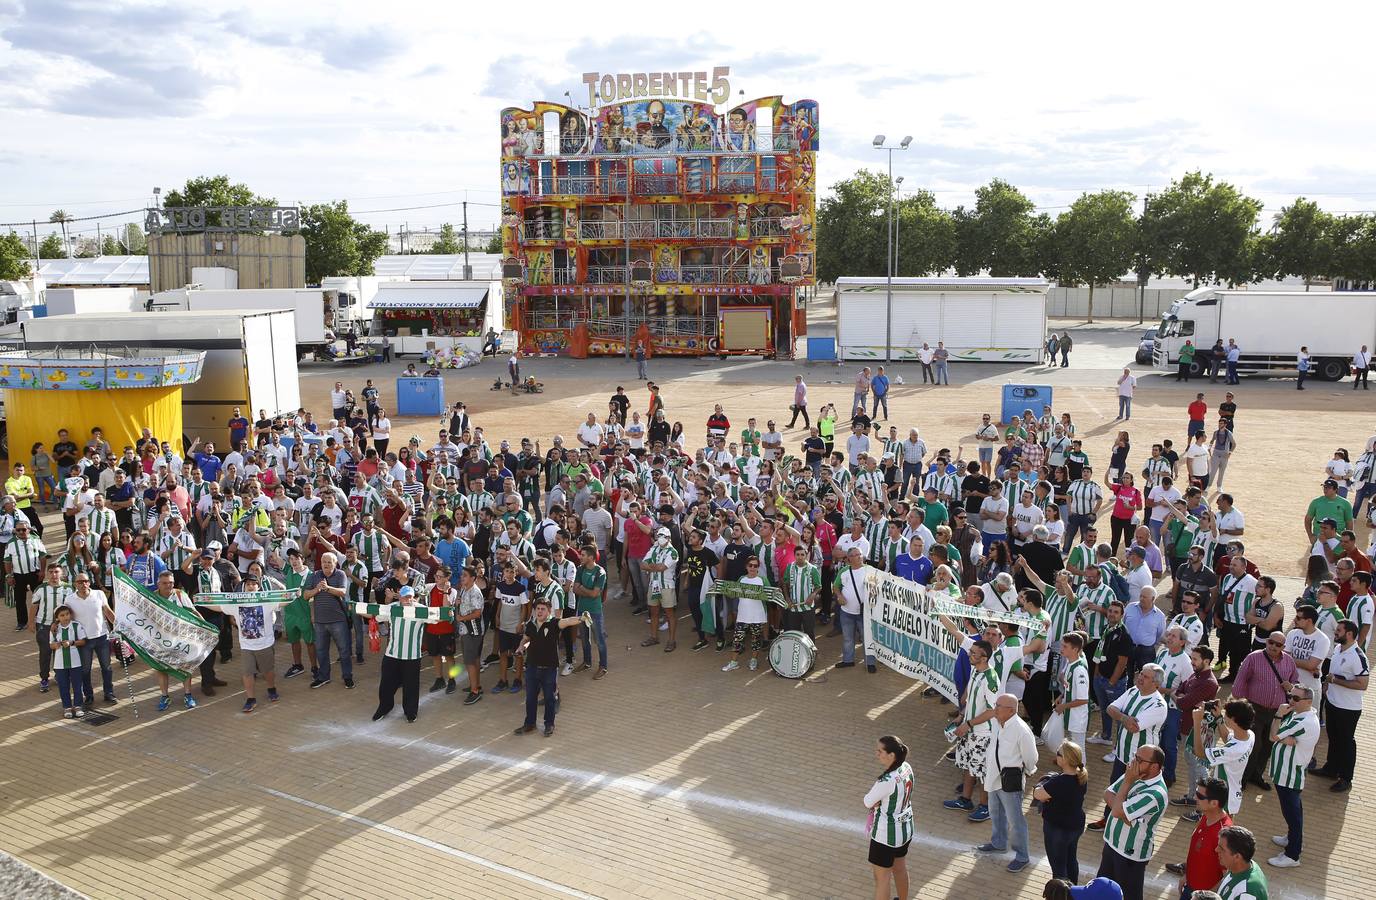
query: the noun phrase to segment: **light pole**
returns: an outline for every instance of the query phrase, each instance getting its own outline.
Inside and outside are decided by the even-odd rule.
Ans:
[[[886,328],[885,362],[891,362],[892,338],[892,283],[894,272],[895,255],[894,238],[894,183],[892,171],[892,154],[894,150],[907,150],[912,140],[912,136],[905,136],[897,147],[885,146],[886,136],[880,133],[873,140],[873,148],[888,152],[889,195],[887,253]]]

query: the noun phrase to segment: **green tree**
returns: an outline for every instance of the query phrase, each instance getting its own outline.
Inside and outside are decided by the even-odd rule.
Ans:
[[[1089,289],[1087,320],[1093,323],[1093,300],[1095,286],[1119,279],[1132,265],[1137,236],[1137,223],[1133,208],[1135,196],[1122,190],[1082,194],[1069,209],[1058,217],[1049,231],[1051,252],[1056,260],[1047,266],[1054,269],[1059,284],[1066,285],[1086,284]]]
[[[993,277],[1033,276],[1038,274],[1039,234],[1049,220],[1033,217],[1034,205],[1021,191],[999,178],[976,190],[976,202],[973,210],[959,208],[954,215],[958,242],[956,261],[958,275],[970,276],[985,270]]]
[[[1279,278],[1294,276],[1303,278],[1307,291],[1315,279],[1333,275],[1334,237],[1335,217],[1323,210],[1314,202],[1301,197],[1275,215],[1273,232],[1265,237],[1263,243],[1266,273]]]
[[[1344,215],[1336,218],[1332,226],[1333,245],[1332,275],[1359,281],[1376,282],[1376,215]]]
[[[431,246],[429,253],[436,254],[457,254],[463,252],[464,247],[462,242],[458,239],[454,226],[449,223],[445,223],[440,226],[438,237]]]
[[[1213,176],[1196,171],[1187,174],[1161,193],[1148,196],[1146,209],[1141,222],[1141,256],[1151,264],[1153,274],[1168,274],[1190,279],[1194,285],[1224,281],[1242,283],[1256,278],[1255,251],[1255,227],[1262,204],[1226,182],[1214,182]]]
[[[63,239],[56,233],[50,233],[41,240],[39,247],[39,257],[42,259],[55,259],[65,257],[65,249]]]
[[[102,239],[100,249],[101,255],[122,255],[123,251],[117,238],[111,234],[105,234]]]
[[[832,185],[832,195],[823,198],[818,210],[817,261],[818,279],[824,282],[833,282],[840,276],[875,276],[887,274],[888,206],[891,186],[885,174],[860,169],[855,175]]]
[[[244,183],[232,183],[227,175],[223,175],[203,176],[189,179],[181,189],[172,189],[165,195],[164,204],[168,207],[224,207],[247,206],[277,206],[277,199],[256,195]],[[219,216],[214,216],[215,224],[220,224]]]
[[[954,266],[957,246],[955,221],[950,212],[937,208],[935,196],[927,190],[919,190],[911,195],[903,197],[897,208],[897,265],[895,271],[897,275],[917,277],[941,273]]]
[[[122,252],[129,255],[147,255],[147,237],[140,226],[134,223],[125,224],[121,237]]]
[[[374,261],[386,250],[386,235],[372,230],[349,215],[346,200],[301,207],[301,233],[306,242],[306,278],[309,283],[318,284],[324,277],[341,276],[358,276],[372,274]]]
[[[70,255],[70,242],[68,225],[74,218],[64,210],[59,209],[50,214],[48,222],[59,224],[61,229],[65,251],[62,255]]]
[[[0,235],[0,280],[21,280],[29,277],[32,271],[29,261],[30,254],[27,245],[23,239],[12,230],[8,234]]]
[[[485,252],[496,254],[501,254],[503,250],[502,238],[500,228],[494,232],[492,237],[488,242]]]

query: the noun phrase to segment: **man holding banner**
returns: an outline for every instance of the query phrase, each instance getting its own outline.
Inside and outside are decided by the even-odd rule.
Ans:
[[[114,572],[115,628],[146,663],[156,671],[160,690],[159,711],[164,711],[171,705],[168,694],[170,677],[174,675],[183,683],[185,707],[193,710],[197,704],[190,691],[191,673],[207,655],[213,651],[219,639],[219,632],[196,613],[188,596],[176,588],[172,572],[164,569],[158,577],[156,591],[150,591],[121,569]]]

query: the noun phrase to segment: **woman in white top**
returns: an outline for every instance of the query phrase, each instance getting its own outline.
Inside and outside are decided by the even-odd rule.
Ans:
[[[390,439],[390,432],[391,424],[390,419],[385,416],[385,411],[379,407],[377,411],[377,419],[372,428],[372,435],[375,449],[380,457],[385,457]]]
[[[1326,466],[1327,477],[1336,480],[1338,484],[1338,493],[1340,497],[1347,497],[1352,479],[1354,468],[1350,461],[1348,451],[1344,448],[1338,448],[1334,453],[1333,458],[1329,460]]]
[[[91,667],[94,659],[98,659],[102,670],[103,692],[105,704],[115,704],[116,700],[113,684],[113,670],[111,665],[108,626],[114,623],[114,613],[103,591],[92,589],[91,573],[79,572],[73,577],[73,589],[61,601],[71,609],[75,620],[81,625],[86,637],[86,644],[80,648],[81,673],[87,702],[94,702],[91,680]]]
[[[1061,518],[1059,506],[1054,503],[1048,503],[1044,509],[1045,519],[1042,524],[1048,530],[1051,545],[1062,545],[1065,532],[1065,523]]]
[[[746,634],[749,634],[751,642],[751,656],[748,668],[752,671],[758,670],[760,651],[764,649],[764,627],[768,620],[763,601],[750,597],[743,596],[738,599],[736,622],[732,639],[733,657],[722,669],[723,673],[739,669],[739,658],[744,650]],[[739,580],[740,585],[765,586],[765,581],[760,575],[760,562],[758,557],[751,557],[746,564],[747,575]]]

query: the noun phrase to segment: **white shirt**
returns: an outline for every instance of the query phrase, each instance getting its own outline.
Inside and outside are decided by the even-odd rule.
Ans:
[[[1247,730],[1245,739],[1237,740],[1230,736],[1225,742],[1206,747],[1204,760],[1208,765],[1220,767],[1229,789],[1227,809],[1230,815],[1237,815],[1241,807],[1243,791],[1242,777],[1247,763],[1255,744],[1255,734]]]
[[[1166,503],[1174,503],[1182,498],[1180,491],[1173,486],[1167,489],[1159,486],[1151,489],[1148,497],[1154,504],[1151,509],[1151,521],[1164,521],[1167,517],[1167,508]]]
[[[268,649],[275,641],[274,626],[281,607],[277,605],[265,605],[263,606],[238,606],[228,607],[224,610],[235,618],[238,626],[238,644],[243,651],[255,651]]]
[[[373,436],[374,440],[390,440],[390,431],[391,423],[389,418],[379,416],[373,429]]]
[[[1359,369],[1364,369],[1368,367],[1370,360],[1370,355],[1367,351],[1358,350],[1354,355],[1352,359],[1352,367]]]
[[[1129,375],[1121,380],[1118,384],[1118,392],[1119,396],[1132,398],[1136,382],[1135,376]]]
[[[1122,573],[1129,587],[1129,594],[1130,600],[1135,601],[1140,595],[1140,589],[1145,586],[1151,586],[1153,582],[1151,570],[1145,563],[1135,569],[1128,569]]]
[[[594,447],[598,446],[601,440],[603,432],[602,426],[595,424],[590,424],[586,422],[579,427],[577,434],[580,441],[587,445]]]
[[[924,345],[918,352],[921,363],[925,365],[932,363],[934,356],[934,350],[931,348]]]
[[[1022,540],[1030,539],[1033,528],[1044,521],[1045,516],[1042,510],[1034,504],[1024,504],[1020,502],[1013,508],[1012,513],[1017,537]]]
[[[738,601],[736,622],[744,624],[767,624],[767,616],[763,602],[751,598],[741,597]],[[764,585],[764,580],[758,576],[747,576],[740,579],[741,584]],[[860,611],[857,605],[856,614]]]
[[[1027,723],[1020,716],[1012,715],[1006,723],[999,723],[996,717],[990,721],[992,732],[986,751],[984,786],[989,793],[1001,790],[1001,768],[1022,767],[1025,779],[1037,771],[1038,754],[1034,737]]]
[[[1000,595],[991,584],[981,584],[980,588],[984,598],[980,607],[995,612],[1006,612],[1017,609],[1017,590],[1012,588]]]
[[[1245,520],[1241,512],[1235,506],[1226,513],[1218,512],[1215,519],[1221,536],[1225,531],[1240,530],[1245,529]],[[1227,536],[1220,538],[1226,542]]]
[[[1210,454],[1207,445],[1192,442],[1183,455],[1190,475],[1201,477],[1208,475],[1209,471],[1209,458]]]
[[[862,434],[853,433],[847,438],[846,447],[848,462],[852,465],[859,465],[858,457],[860,453],[869,451],[870,447],[870,441],[868,437]]]
[[[1331,639],[1316,627],[1311,634],[1305,634],[1300,628],[1294,628],[1288,632],[1286,639],[1286,651],[1298,662],[1327,658],[1332,645]],[[1317,698],[1322,693],[1321,678],[1322,672],[1311,673],[1298,666],[1298,683],[1311,689]]]
[[[848,565],[840,570],[838,577],[841,588],[841,595],[842,609],[850,615],[861,615],[863,605],[867,600],[868,593],[867,580],[868,575],[875,570],[866,564],[857,569],[852,569]]]
[[[342,390],[332,390],[330,393],[332,409],[343,409],[346,404],[346,392]]]
[[[857,538],[848,533],[838,538],[835,545],[838,550],[841,560],[844,561],[848,552],[851,547],[857,547],[861,550],[862,557],[867,559],[870,555],[871,547],[870,543],[866,537],[862,536]]]
[[[980,509],[981,523],[980,527],[983,532],[992,535],[1001,535],[1006,533],[1006,520],[1008,512],[1008,501],[1003,498],[986,497],[982,502]]]
[[[80,624],[88,638],[97,638],[108,634],[108,624],[102,612],[103,608],[109,605],[107,597],[102,590],[92,589],[84,599],[77,595],[75,591],[69,591],[61,601],[72,609],[74,620]]]
[[[1352,678],[1369,674],[1369,663],[1364,652],[1355,641],[1350,647],[1335,652],[1330,663],[1330,674],[1337,677]],[[1327,698],[1330,705],[1347,710],[1361,710],[1363,698],[1366,692],[1331,683],[1328,687]]]

